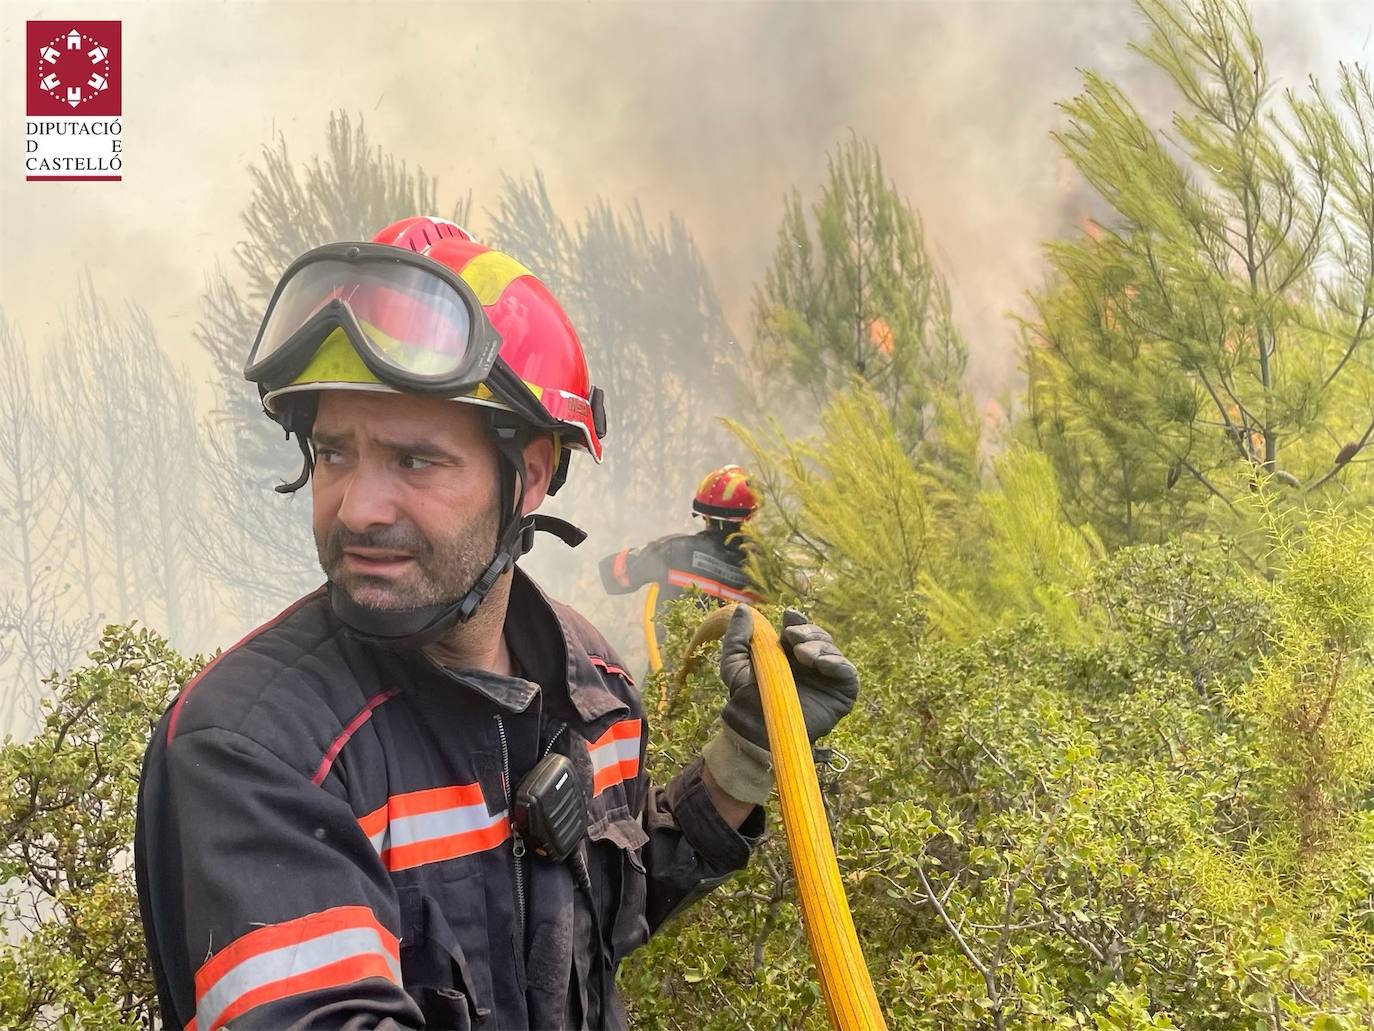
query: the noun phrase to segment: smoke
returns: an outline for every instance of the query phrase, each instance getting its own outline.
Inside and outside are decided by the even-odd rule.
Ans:
[[[373,142],[439,179],[441,199],[472,193],[477,232],[503,175],[543,171],[560,212],[575,212],[600,195],[617,205],[637,197],[652,223],[678,212],[694,234],[741,346],[748,346],[751,293],[772,255],[785,192],[795,187],[812,199],[825,177],[827,153],[852,133],[877,143],[890,176],[925,218],[927,238],[953,288],[957,320],[970,340],[970,383],[981,398],[998,397],[1018,381],[1010,312],[1042,278],[1041,240],[1071,230],[1088,202],[1048,135],[1059,119],[1053,103],[1077,91],[1080,67],[1093,67],[1146,90],[1167,113],[1170,97],[1123,43],[1143,35],[1138,17],[1125,2],[761,3],[388,3],[230,4],[192,1],[157,5],[5,5],[0,18],[0,152],[9,163],[0,177],[0,304],[38,352],[50,348],[83,269],[107,297],[135,299],[151,313],[163,348],[208,380],[209,364],[190,339],[204,274],[229,258],[250,189],[246,168],[280,132],[299,162],[319,150],[330,111],[342,109],[364,119]],[[123,183],[25,183],[21,176],[24,18],[122,18],[125,50]],[[1291,5],[1277,1],[1257,5],[1257,20],[1282,83],[1299,86],[1309,69],[1330,77],[1336,59],[1360,59],[1368,43],[1369,14],[1357,3]],[[653,537],[679,527],[675,513],[659,513]]]
[[[784,192],[797,185],[810,197],[825,176],[826,152],[852,132],[878,143],[892,177],[919,209],[956,292],[958,312],[973,346],[972,377],[979,394],[996,394],[1010,382],[1014,365],[1004,313],[1038,277],[1040,240],[1063,228],[1062,175],[1049,131],[1057,121],[1052,103],[1076,91],[1079,66],[1137,78],[1141,65],[1122,44],[1141,29],[1129,3],[1008,2],[708,4],[691,3],[497,4],[395,3],[64,5],[60,11],[6,4],[0,44],[7,56],[23,45],[23,17],[122,17],[125,53],[125,181],[118,184],[25,183],[14,167],[0,183],[0,299],[34,342],[43,342],[81,267],[91,267],[101,290],[135,297],[153,312],[168,346],[182,348],[204,269],[228,252],[249,187],[243,168],[278,131],[302,158],[317,147],[331,109],[361,114],[376,142],[439,177],[444,193],[472,192],[479,212],[503,173],[544,169],[559,206],[578,208],[595,196],[641,199],[651,217],[681,213],[697,236],[737,332],[747,334],[750,293],[771,252]],[[1290,83],[1354,56],[1371,20],[1353,3],[1297,5],[1258,4],[1256,17]],[[21,153],[23,87],[19,61],[8,61],[0,107],[0,153]]]

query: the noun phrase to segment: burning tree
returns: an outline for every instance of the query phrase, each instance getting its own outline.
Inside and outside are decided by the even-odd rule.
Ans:
[[[1078,239],[1049,246],[1052,283],[1034,297],[1035,316],[1025,324],[1025,359],[1030,382],[1028,433],[1053,458],[1070,513],[1093,524],[1108,543],[1140,542],[1237,518],[1236,501],[1268,478],[1310,500],[1369,499],[1366,446],[1373,437],[1374,353],[1374,94],[1365,69],[1341,66],[1334,95],[1311,80],[1306,90],[1277,97],[1260,41],[1240,0],[1137,0],[1150,34],[1136,49],[1169,78],[1179,102],[1167,129],[1153,126],[1120,87],[1096,73],[1086,74],[1083,93],[1061,105],[1069,124],[1056,135],[1064,151],[1113,212]]]
[[[909,451],[967,438],[971,422],[962,384],[968,350],[954,323],[948,286],[928,253],[922,221],[884,173],[876,147],[856,139],[840,147],[829,159],[829,178],[807,219],[799,191],[788,196],[773,263],[755,294],[754,311],[758,361],[767,368],[785,368],[797,386],[812,397],[818,409],[857,376],[882,402]]]

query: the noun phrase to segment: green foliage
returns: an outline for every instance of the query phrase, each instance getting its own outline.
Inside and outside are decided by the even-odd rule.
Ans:
[[[822,415],[819,436],[808,440],[791,440],[775,425],[769,435],[755,434],[732,422],[731,427],[751,453],[751,471],[766,498],[762,517],[745,526],[759,546],[750,561],[752,576],[775,597],[803,596],[816,610],[838,620],[870,608],[874,598],[896,598],[912,593],[926,564],[953,548],[955,494],[944,488],[936,477],[911,461],[880,398],[868,386],[858,382],[837,398]]]
[[[1374,667],[1368,662],[1374,642],[1374,520],[1366,512],[1342,521],[1315,519],[1295,530],[1286,525],[1283,516],[1270,507],[1265,513],[1281,574],[1266,590],[1274,643],[1250,682],[1234,692],[1233,705],[1256,723],[1256,748],[1277,794],[1277,815],[1295,836],[1294,866],[1314,861],[1313,850],[1321,851],[1369,818],[1363,810],[1374,774]]]
[[[1113,640],[1132,643],[1142,664],[1184,675],[1197,694],[1210,701],[1245,682],[1268,645],[1269,617],[1253,580],[1242,572],[1224,541],[1207,550],[1191,551],[1174,541],[1167,545],[1121,549],[1093,571],[1089,596],[1102,612],[1104,623]]]
[[[1167,129],[1151,125],[1122,88],[1096,73],[1086,73],[1083,93],[1061,105],[1068,125],[1055,135],[1069,159],[1112,210],[1079,239],[1049,245],[1050,286],[1034,295],[1035,317],[1026,323],[1024,356],[1029,380],[1027,436],[1052,457],[1072,519],[1091,523],[1109,545],[1164,540],[1172,534],[1236,528],[1245,520],[1237,502],[1266,477],[1323,505],[1336,496],[1367,501],[1371,485],[1360,455],[1374,433],[1369,404],[1374,385],[1374,187],[1370,186],[1374,157],[1374,94],[1363,69],[1341,67],[1334,97],[1317,86],[1276,99],[1264,52],[1241,0],[1137,0],[1150,34],[1138,49],[1174,86],[1178,105]]]
[[[155,995],[139,922],[131,855],[140,762],[147,740],[169,701],[201,663],[181,658],[153,632],[132,625],[108,627],[84,664],[53,684],[40,731],[26,743],[7,739],[0,749],[0,874],[5,886],[1,904],[11,939],[0,948],[0,1027],[132,1029],[151,1027]]]
[[[858,381],[835,398],[820,419],[820,432],[812,438],[791,439],[774,423],[766,435],[729,424],[751,454],[751,467],[767,501],[760,517],[745,527],[757,546],[750,560],[751,575],[770,597],[797,600],[828,621],[841,624],[872,610],[875,600],[921,594],[928,619],[950,640],[969,641],[998,626],[1036,613],[1069,637],[1091,634],[1092,620],[1077,598],[1104,551],[1092,528],[1076,529],[1063,518],[1058,487],[1048,460],[1041,454],[1017,448],[995,461],[996,485],[977,493],[926,452],[910,458],[879,397]]]
[[[958,646],[927,631],[919,595],[893,596],[852,615],[840,641],[864,674],[860,707],[830,741],[851,761],[845,774],[824,773],[846,887],[888,1022],[893,1028],[1215,1029],[1366,1026],[1374,1016],[1374,927],[1368,907],[1374,880],[1374,822],[1368,811],[1368,653],[1340,650],[1364,625],[1370,536],[1364,523],[1329,516],[1289,536],[1271,524],[1281,572],[1270,585],[1220,549],[1194,556],[1177,545],[1128,548],[1086,570],[1075,598],[1093,632],[1070,632],[1042,617],[1001,626]],[[627,963],[620,974],[639,1028],[825,1027],[780,834],[774,834],[749,868]],[[694,675],[655,737],[654,774],[665,777],[705,739],[721,700],[713,676]],[[1318,670],[1345,669],[1342,733],[1311,734],[1312,669],[1308,639],[1324,634],[1333,647]],[[1326,819],[1303,840],[1294,808],[1313,797],[1290,786],[1320,783]],[[677,654],[693,616],[681,606],[665,656]]]
[[[979,494],[976,506],[968,506],[967,521],[976,521],[978,548],[964,556],[964,561],[924,572],[922,580],[931,622],[953,641],[968,641],[1004,623],[1037,613],[1066,638],[1078,639],[1095,629],[1077,597],[1104,551],[1092,528],[1075,528],[1064,520],[1059,492],[1050,463],[1043,454],[1016,449],[1001,456],[994,464],[998,485]]]
[[[829,178],[813,208],[809,224],[797,191],[788,196],[774,261],[753,301],[759,359],[767,369],[786,368],[795,384],[811,394],[819,407],[858,376],[882,402],[908,448],[936,439],[941,423],[953,423],[943,435],[954,436],[974,425],[963,405],[949,400],[960,398],[968,351],[954,324],[948,287],[928,254],[921,221],[884,173],[876,147],[855,139],[837,149],[829,161]]]

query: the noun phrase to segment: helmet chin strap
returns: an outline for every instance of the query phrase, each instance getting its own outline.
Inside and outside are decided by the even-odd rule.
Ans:
[[[456,625],[469,621],[500,577],[532,546],[535,532],[542,530],[553,534],[574,548],[587,538],[585,532],[561,519],[540,514],[522,515],[526,473],[518,421],[493,411],[491,429],[500,459],[500,493],[502,510],[495,554],[489,564],[461,599],[405,609],[380,609],[358,604],[333,582],[328,586],[331,606],[336,616],[350,628],[356,636],[371,643],[398,649],[417,649],[438,641]]]

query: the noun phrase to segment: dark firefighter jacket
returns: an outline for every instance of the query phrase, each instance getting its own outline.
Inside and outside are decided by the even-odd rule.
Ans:
[[[601,560],[600,573],[606,591],[611,594],[626,594],[656,581],[660,586],[655,615],[655,620],[665,607],[692,587],[722,602],[757,602],[759,597],[748,589],[749,580],[743,569],[745,551],[736,543],[717,531],[704,530],[697,533],[665,536],[638,549],[626,548]]]
[[[662,789],[649,784],[643,767],[647,729],[639,695],[602,637],[576,612],[547,598],[516,570],[505,636],[522,677],[445,669],[422,655],[386,651],[359,642],[336,620],[321,588],[212,662],[179,696],[164,716],[144,758],[135,846],[139,902],[165,1023],[169,1028],[499,1028],[624,1027],[625,1018],[608,970],[672,914],[744,864],[763,827],[759,809],[738,833],[721,819],[705,791],[698,759]],[[595,911],[569,870],[527,852],[518,861],[508,815],[508,792],[549,748],[569,756],[592,801],[585,852]]]

